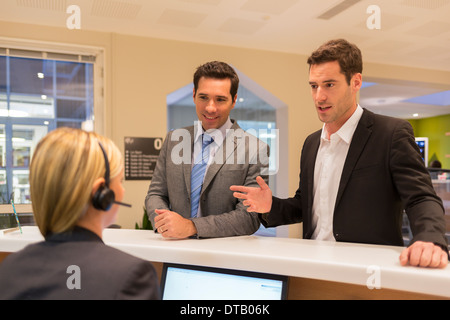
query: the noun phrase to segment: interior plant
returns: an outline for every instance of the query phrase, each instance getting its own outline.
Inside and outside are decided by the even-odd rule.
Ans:
[[[149,219],[147,211],[145,207],[143,207],[144,212],[142,220],[142,227],[139,227],[139,225],[136,221],[135,225],[135,229],[146,230],[153,230],[153,228],[150,220]]]

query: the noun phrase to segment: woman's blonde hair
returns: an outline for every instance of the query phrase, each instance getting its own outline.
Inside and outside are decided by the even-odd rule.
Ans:
[[[45,236],[50,233],[60,233],[72,229],[91,203],[93,183],[97,179],[105,176],[105,159],[99,143],[103,146],[106,152],[110,167],[110,179],[116,177],[121,171],[123,166],[121,154],[117,147],[111,140],[92,132],[87,132],[79,129],[65,128],[59,128],[49,133],[39,142],[33,155],[30,167],[30,191],[34,216],[41,233]]]

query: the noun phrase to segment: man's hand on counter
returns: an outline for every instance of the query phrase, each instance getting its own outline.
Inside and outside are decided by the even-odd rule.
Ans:
[[[162,210],[156,209],[155,212],[157,215],[155,218],[155,227],[162,236],[166,238],[179,238],[177,239],[187,238],[196,234],[197,232],[195,225],[192,221],[183,217],[177,213],[166,209]]]
[[[402,266],[408,265],[414,266],[436,268],[445,268],[448,263],[448,254],[441,247],[430,242],[417,241],[407,248],[403,250],[399,258]]]

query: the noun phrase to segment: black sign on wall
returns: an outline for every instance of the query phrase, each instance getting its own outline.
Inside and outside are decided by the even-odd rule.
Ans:
[[[151,138],[129,137],[125,137],[125,180],[151,180],[162,145],[164,139],[160,138]]]

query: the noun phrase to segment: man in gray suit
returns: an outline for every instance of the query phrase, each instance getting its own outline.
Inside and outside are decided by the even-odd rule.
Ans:
[[[194,74],[194,85],[193,96],[199,121],[193,126],[169,132],[165,139],[145,201],[146,207],[155,230],[165,237],[176,238],[185,238],[194,236],[200,238],[222,237],[252,234],[259,229],[260,223],[257,214],[248,214],[241,201],[235,198],[229,189],[230,185],[239,184],[249,186],[256,186],[255,178],[259,175],[267,176],[268,164],[267,145],[241,129],[235,121],[229,118],[229,114],[236,104],[239,79],[234,70],[226,63],[214,61],[200,66]]]

